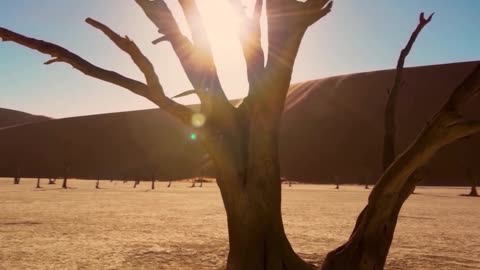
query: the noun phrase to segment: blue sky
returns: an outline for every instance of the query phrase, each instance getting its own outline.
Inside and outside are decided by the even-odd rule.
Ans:
[[[385,0],[336,0],[331,14],[310,28],[303,41],[294,70],[293,78],[295,82],[341,74],[390,68],[394,67],[400,50],[416,25],[419,12],[436,12],[434,19],[423,31],[407,61],[407,66],[425,65],[449,62],[480,60],[480,15],[480,1],[472,0],[405,0],[401,1]],[[105,23],[121,34],[129,35],[154,63],[168,96],[172,96],[191,87],[168,43],[152,46],[151,41],[159,36],[154,27],[132,0],[84,0],[80,1],[66,0],[4,0],[0,5],[0,25],[23,34],[57,43],[80,55],[95,64],[141,80],[142,76],[128,57],[97,31],[83,22],[86,17],[92,17]],[[123,89],[86,76],[64,64],[42,65],[49,58],[9,42],[0,43],[0,106],[59,118],[64,117],[150,108],[154,107],[151,103]],[[227,0],[197,0],[206,17],[207,27],[212,28],[212,41],[222,81],[230,98],[242,97],[246,91],[246,78],[242,56],[234,33],[225,28],[225,19],[231,17],[225,10]],[[176,2],[167,0],[176,14],[180,14]],[[181,101],[187,103],[195,102],[194,98],[186,98]]]

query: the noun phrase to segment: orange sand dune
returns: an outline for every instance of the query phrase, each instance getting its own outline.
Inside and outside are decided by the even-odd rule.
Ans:
[[[153,176],[161,180],[188,178],[199,174],[199,167],[204,153],[198,142],[189,140],[190,131],[161,110],[143,110],[54,120],[0,129],[0,176],[11,177],[18,173],[25,177],[60,177],[64,175],[79,178],[149,179]],[[331,182],[336,177],[342,182],[363,182],[366,178],[371,182],[379,175],[383,140],[383,112],[389,87],[393,79],[394,70],[387,70],[339,76],[294,84],[287,100],[281,132],[280,146],[282,174],[288,178],[310,182]],[[405,87],[400,91],[399,102],[398,124],[399,138],[398,149],[404,149],[438,109],[453,89],[478,62],[470,62],[410,68],[405,71]],[[428,167],[430,173],[424,184],[449,185],[465,185],[467,181],[465,174],[465,164],[475,167],[475,154],[480,148],[480,136],[472,137],[469,147],[463,141],[450,146],[441,151]],[[476,99],[464,112],[468,117],[480,119],[480,100]],[[214,174],[212,167],[208,174]]]

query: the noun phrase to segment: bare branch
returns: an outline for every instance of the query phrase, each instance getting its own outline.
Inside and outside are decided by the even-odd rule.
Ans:
[[[396,109],[398,93],[404,83],[403,76],[404,66],[406,58],[410,52],[418,36],[422,30],[431,20],[434,14],[433,12],[428,19],[423,18],[425,13],[421,12],[419,22],[416,28],[411,35],[405,47],[401,52],[397,62],[395,78],[387,100],[385,111],[385,128],[383,154],[383,169],[385,170],[392,163],[395,158],[396,125]]]
[[[101,31],[115,43],[120,49],[129,54],[134,62],[144,74],[148,85],[151,90],[158,91],[163,95],[164,95],[163,87],[161,85],[158,77],[151,62],[145,57],[135,43],[127,37],[123,37],[119,35],[105,25],[91,18],[87,18],[86,22],[95,28],[99,29]]]
[[[174,96],[171,98],[178,98],[186,96],[193,94],[197,94],[198,96],[198,91],[197,91],[193,89],[192,90],[188,90]]]
[[[474,69],[465,79],[455,90],[450,96],[446,106],[448,110],[457,110],[469,102],[480,93],[480,63]]]
[[[129,90],[134,93],[139,95],[145,97],[159,106],[163,109],[185,122],[190,123],[191,110],[186,107],[166,98],[162,91],[156,91],[162,89],[157,87],[152,87],[136,80],[126,77],[116,72],[104,69],[94,65],[77,55],[62,47],[52,43],[24,36],[4,28],[0,28],[0,37],[5,41],[11,41],[26,47],[51,56],[54,58],[44,63],[48,65],[57,62],[64,62],[69,64],[76,69],[87,75],[122,87]],[[138,50],[139,55],[131,54],[132,58],[143,56]],[[134,63],[140,63],[145,60],[136,59]],[[101,25],[104,31],[110,30],[106,26]],[[109,34],[116,35],[112,30]],[[141,69],[145,69],[146,67],[142,66]],[[142,65],[147,64],[142,62]],[[96,25],[100,27],[101,24]]]
[[[200,15],[194,1],[190,0],[185,0],[179,1],[183,9],[192,32],[193,43],[181,33],[173,15],[164,0],[136,0],[137,4],[140,6],[147,16],[158,28],[158,33],[165,35],[153,41],[154,44],[164,41],[169,41],[182,65],[182,66],[194,89],[205,92],[201,97],[203,103],[210,103],[214,99],[223,103],[230,105],[224,93],[218,77],[216,69],[210,49],[209,42],[200,19]]]
[[[144,96],[146,95],[148,91],[147,86],[143,83],[126,77],[113,71],[103,69],[94,65],[93,65],[79,56],[71,52],[66,49],[55,44],[21,35],[19,34],[4,28],[0,28],[0,37],[5,41],[11,41],[31,49],[35,50],[53,57],[53,59],[46,62],[45,64],[50,64],[56,62],[64,62],[69,64],[86,75],[118,85],[131,91],[136,94]]]
[[[304,14],[306,23],[309,25],[313,24],[328,14],[331,10],[333,6],[333,1],[327,0],[308,0],[305,4],[305,9],[304,7],[305,12]]]
[[[268,94],[276,99],[276,107],[282,106],[290,83],[295,59],[303,36],[308,28],[316,19],[320,19],[330,12],[332,5],[332,1],[316,0],[311,0],[305,3],[291,0],[266,0],[266,8],[268,24],[268,41],[269,45],[268,52],[268,56],[265,69],[266,77],[272,78],[276,78],[275,87],[275,93]],[[264,89],[271,89],[272,85],[267,85]]]

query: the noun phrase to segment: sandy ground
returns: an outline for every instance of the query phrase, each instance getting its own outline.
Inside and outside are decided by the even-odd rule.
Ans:
[[[157,183],[156,191],[150,191],[150,183],[142,183],[134,190],[131,183],[102,181],[100,190],[94,190],[95,181],[69,181],[72,189],[60,190],[60,184],[48,185],[43,179],[42,189],[35,189],[35,180],[23,179],[20,185],[13,185],[11,179],[0,179],[0,269],[222,269],[227,252],[226,220],[218,189],[215,184],[207,184],[202,188],[189,189],[189,183],[174,183],[172,188],[166,189],[166,183]],[[467,192],[468,188],[453,188],[419,187],[416,194],[409,199],[402,211],[386,269],[480,269],[480,199],[457,196]],[[345,241],[351,230],[356,216],[366,202],[368,191],[359,186],[342,186],[340,190],[335,190],[332,186],[310,185],[296,185],[283,188],[283,214],[287,233],[296,251],[308,260],[319,261],[327,252]]]

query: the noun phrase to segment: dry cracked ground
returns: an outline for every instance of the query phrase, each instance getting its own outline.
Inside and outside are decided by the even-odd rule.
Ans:
[[[157,190],[151,191],[149,183],[141,183],[135,190],[132,183],[102,181],[100,190],[94,189],[95,181],[69,181],[71,188],[67,190],[60,189],[61,184],[49,185],[44,181],[40,189],[35,189],[36,179],[23,179],[20,185],[13,185],[11,179],[0,179],[0,269],[202,269],[221,269],[224,264],[227,251],[226,219],[218,188],[212,183],[200,188],[189,188],[190,183],[178,182],[166,189],[166,183],[157,183]],[[417,193],[408,200],[400,215],[399,222],[386,269],[433,269],[437,270],[468,269],[480,269],[480,199],[458,196],[468,192],[467,188],[418,187]],[[338,191],[332,186],[299,184],[292,187],[283,186],[283,214],[287,233],[296,251],[309,261],[318,262],[329,251],[347,239],[357,215],[366,202],[368,191],[359,186],[342,186]]]

